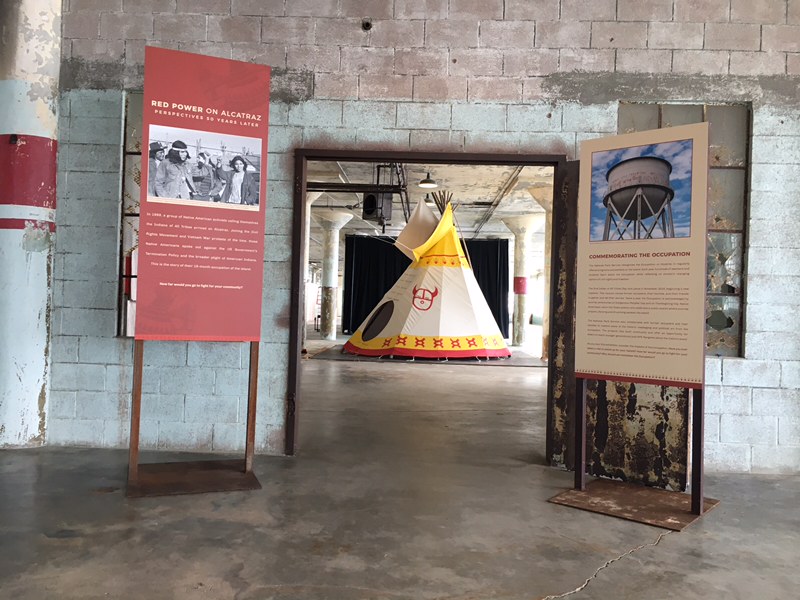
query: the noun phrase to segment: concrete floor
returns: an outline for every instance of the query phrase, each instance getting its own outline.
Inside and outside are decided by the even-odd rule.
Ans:
[[[543,466],[545,369],[445,364],[351,363],[311,359],[302,363],[306,402],[300,407],[300,447],[296,458],[258,457],[255,469],[265,489],[251,492],[129,500],[123,494],[127,456],[124,451],[54,448],[0,452],[0,598],[27,599],[56,598],[381,600],[470,599],[532,600],[541,598],[608,599],[800,598],[800,476],[708,476],[707,494],[722,500],[722,505],[680,534],[547,503],[546,499],[571,485],[571,474]]]

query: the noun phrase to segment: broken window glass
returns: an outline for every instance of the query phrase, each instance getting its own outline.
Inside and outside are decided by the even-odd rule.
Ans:
[[[708,295],[706,306],[706,354],[720,356],[739,356],[740,352],[741,318],[741,302],[739,296],[724,296]]]
[[[743,236],[739,233],[709,232],[708,237],[707,264],[707,291],[711,294],[739,294],[741,290],[742,269],[742,242]]]

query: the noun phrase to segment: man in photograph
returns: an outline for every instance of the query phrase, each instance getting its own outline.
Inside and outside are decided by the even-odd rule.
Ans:
[[[217,176],[217,171],[211,164],[211,158],[209,154],[205,152],[198,152],[196,164],[192,167],[191,172],[192,179],[195,191],[192,197],[193,199],[207,201],[211,200],[222,191],[222,182]]]
[[[180,140],[173,142],[165,158],[158,166],[155,184],[155,191],[159,197],[179,199],[190,199],[194,189],[188,161],[190,157],[186,144]]]
[[[152,196],[156,196],[155,182],[158,166],[165,156],[164,150],[167,148],[159,142],[151,142],[149,145],[148,181],[148,195]]]

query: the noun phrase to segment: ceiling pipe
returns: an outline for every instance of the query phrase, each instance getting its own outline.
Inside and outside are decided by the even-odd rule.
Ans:
[[[517,165],[512,171],[504,184],[494,198],[484,214],[476,225],[474,232],[471,239],[477,239],[480,231],[490,218],[501,202],[514,188],[524,167]]]

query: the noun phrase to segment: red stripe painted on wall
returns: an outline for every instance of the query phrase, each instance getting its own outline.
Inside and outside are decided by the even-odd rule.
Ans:
[[[0,229],[25,229],[31,226],[34,228],[43,229],[47,229],[51,232],[55,231],[56,227],[54,222],[43,221],[39,220],[0,218]]]
[[[2,134],[0,140],[0,204],[31,206],[54,209],[56,204],[57,140],[38,136],[11,134]]]
[[[527,294],[527,287],[528,277],[514,277],[513,280],[514,293],[519,295],[523,295]]]

